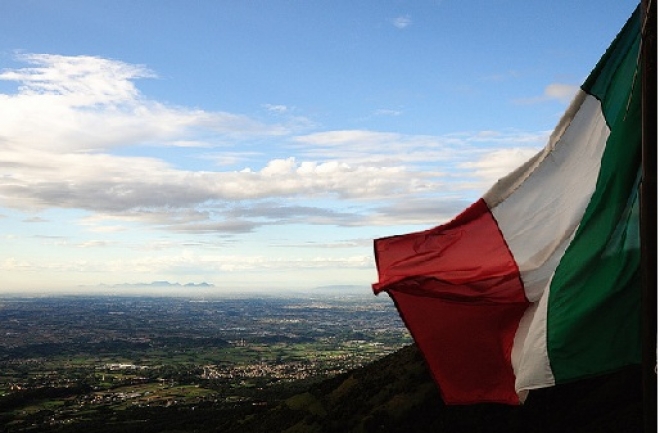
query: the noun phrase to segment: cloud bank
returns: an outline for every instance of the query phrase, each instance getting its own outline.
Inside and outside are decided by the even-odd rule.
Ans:
[[[0,71],[0,80],[17,83],[16,93],[0,95],[0,206],[25,212],[38,212],[47,209],[77,209],[119,225],[131,221],[178,233],[246,233],[265,225],[288,224],[355,225],[388,225],[438,223],[438,216],[449,217],[463,205],[460,195],[474,195],[527,158],[543,143],[546,133],[531,134],[512,131],[462,133],[439,136],[421,136],[365,130],[302,131],[312,124],[299,117],[287,122],[285,115],[292,110],[283,105],[263,104],[267,111],[279,114],[281,122],[267,122],[240,114],[169,105],[144,96],[135,83],[158,76],[146,67],[98,57],[39,54],[21,54],[16,58],[28,66]],[[181,168],[167,150],[178,148],[218,162],[215,168]],[[144,156],[132,151],[137,148],[152,147],[154,156]],[[402,29],[410,25],[409,17],[399,17],[394,24]],[[548,92],[564,94],[562,88]]]

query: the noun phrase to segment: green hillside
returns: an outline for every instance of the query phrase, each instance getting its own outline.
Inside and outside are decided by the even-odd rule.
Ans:
[[[639,368],[630,368],[611,375],[533,392],[523,407],[492,404],[461,406],[445,406],[417,348],[413,344],[366,366],[321,382],[292,382],[262,389],[245,389],[247,399],[237,399],[234,405],[226,403],[222,406],[208,404],[168,407],[127,407],[123,410],[98,410],[86,420],[76,424],[16,430],[0,421],[0,432],[16,431],[73,433],[93,431],[97,433],[322,433],[422,433],[438,432],[457,433],[499,432],[514,433],[630,433],[642,431],[641,376]]]
[[[633,368],[608,376],[532,393],[524,406],[516,407],[492,404],[464,406],[445,406],[415,346],[410,346],[365,367],[314,386],[307,391],[289,398],[275,407],[245,419],[225,432],[231,433],[285,432],[289,433],[410,432],[508,432],[574,432],[578,433],[597,432],[638,432],[642,431],[641,408],[641,376],[638,368]]]

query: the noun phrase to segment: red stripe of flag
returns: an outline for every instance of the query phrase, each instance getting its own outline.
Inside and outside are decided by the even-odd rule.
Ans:
[[[424,355],[447,404],[463,404],[486,401],[517,404],[519,400],[514,389],[514,377],[511,365],[511,350],[518,324],[529,303],[526,299],[517,266],[486,203],[481,199],[449,223],[426,231],[380,239],[375,242],[376,259],[380,281],[373,286],[375,292],[387,291],[392,297],[415,341]]]

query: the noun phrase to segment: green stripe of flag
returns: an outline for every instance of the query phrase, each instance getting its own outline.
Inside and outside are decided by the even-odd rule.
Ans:
[[[611,130],[602,159],[596,189],[588,205],[575,237],[562,259],[551,282],[547,315],[547,339],[548,355],[556,384],[616,369],[640,361],[640,323],[630,318],[639,317],[640,299],[639,205],[638,194],[641,142],[640,83],[633,84],[635,73],[640,35],[638,15],[634,15],[582,88],[601,101],[603,114]]]
[[[629,106],[631,102],[629,98],[637,64],[639,49],[641,29],[639,5],[636,10],[595,67],[587,79],[581,87],[586,93],[592,95],[601,101],[604,115],[608,125],[612,128],[612,121],[620,110]],[[638,86],[642,83],[638,81]]]

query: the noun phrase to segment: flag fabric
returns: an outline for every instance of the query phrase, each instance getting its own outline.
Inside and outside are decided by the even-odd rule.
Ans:
[[[391,296],[402,318],[424,356],[446,404],[467,404],[485,402],[520,404],[529,391],[606,373],[641,361],[640,312],[639,186],[641,161],[641,120],[640,85],[637,74],[640,28],[639,8],[631,17],[582,86],[550,138],[545,148],[519,168],[497,182],[484,196],[449,223],[424,231],[375,240],[374,245],[379,281],[372,286],[376,294],[385,291]]]

